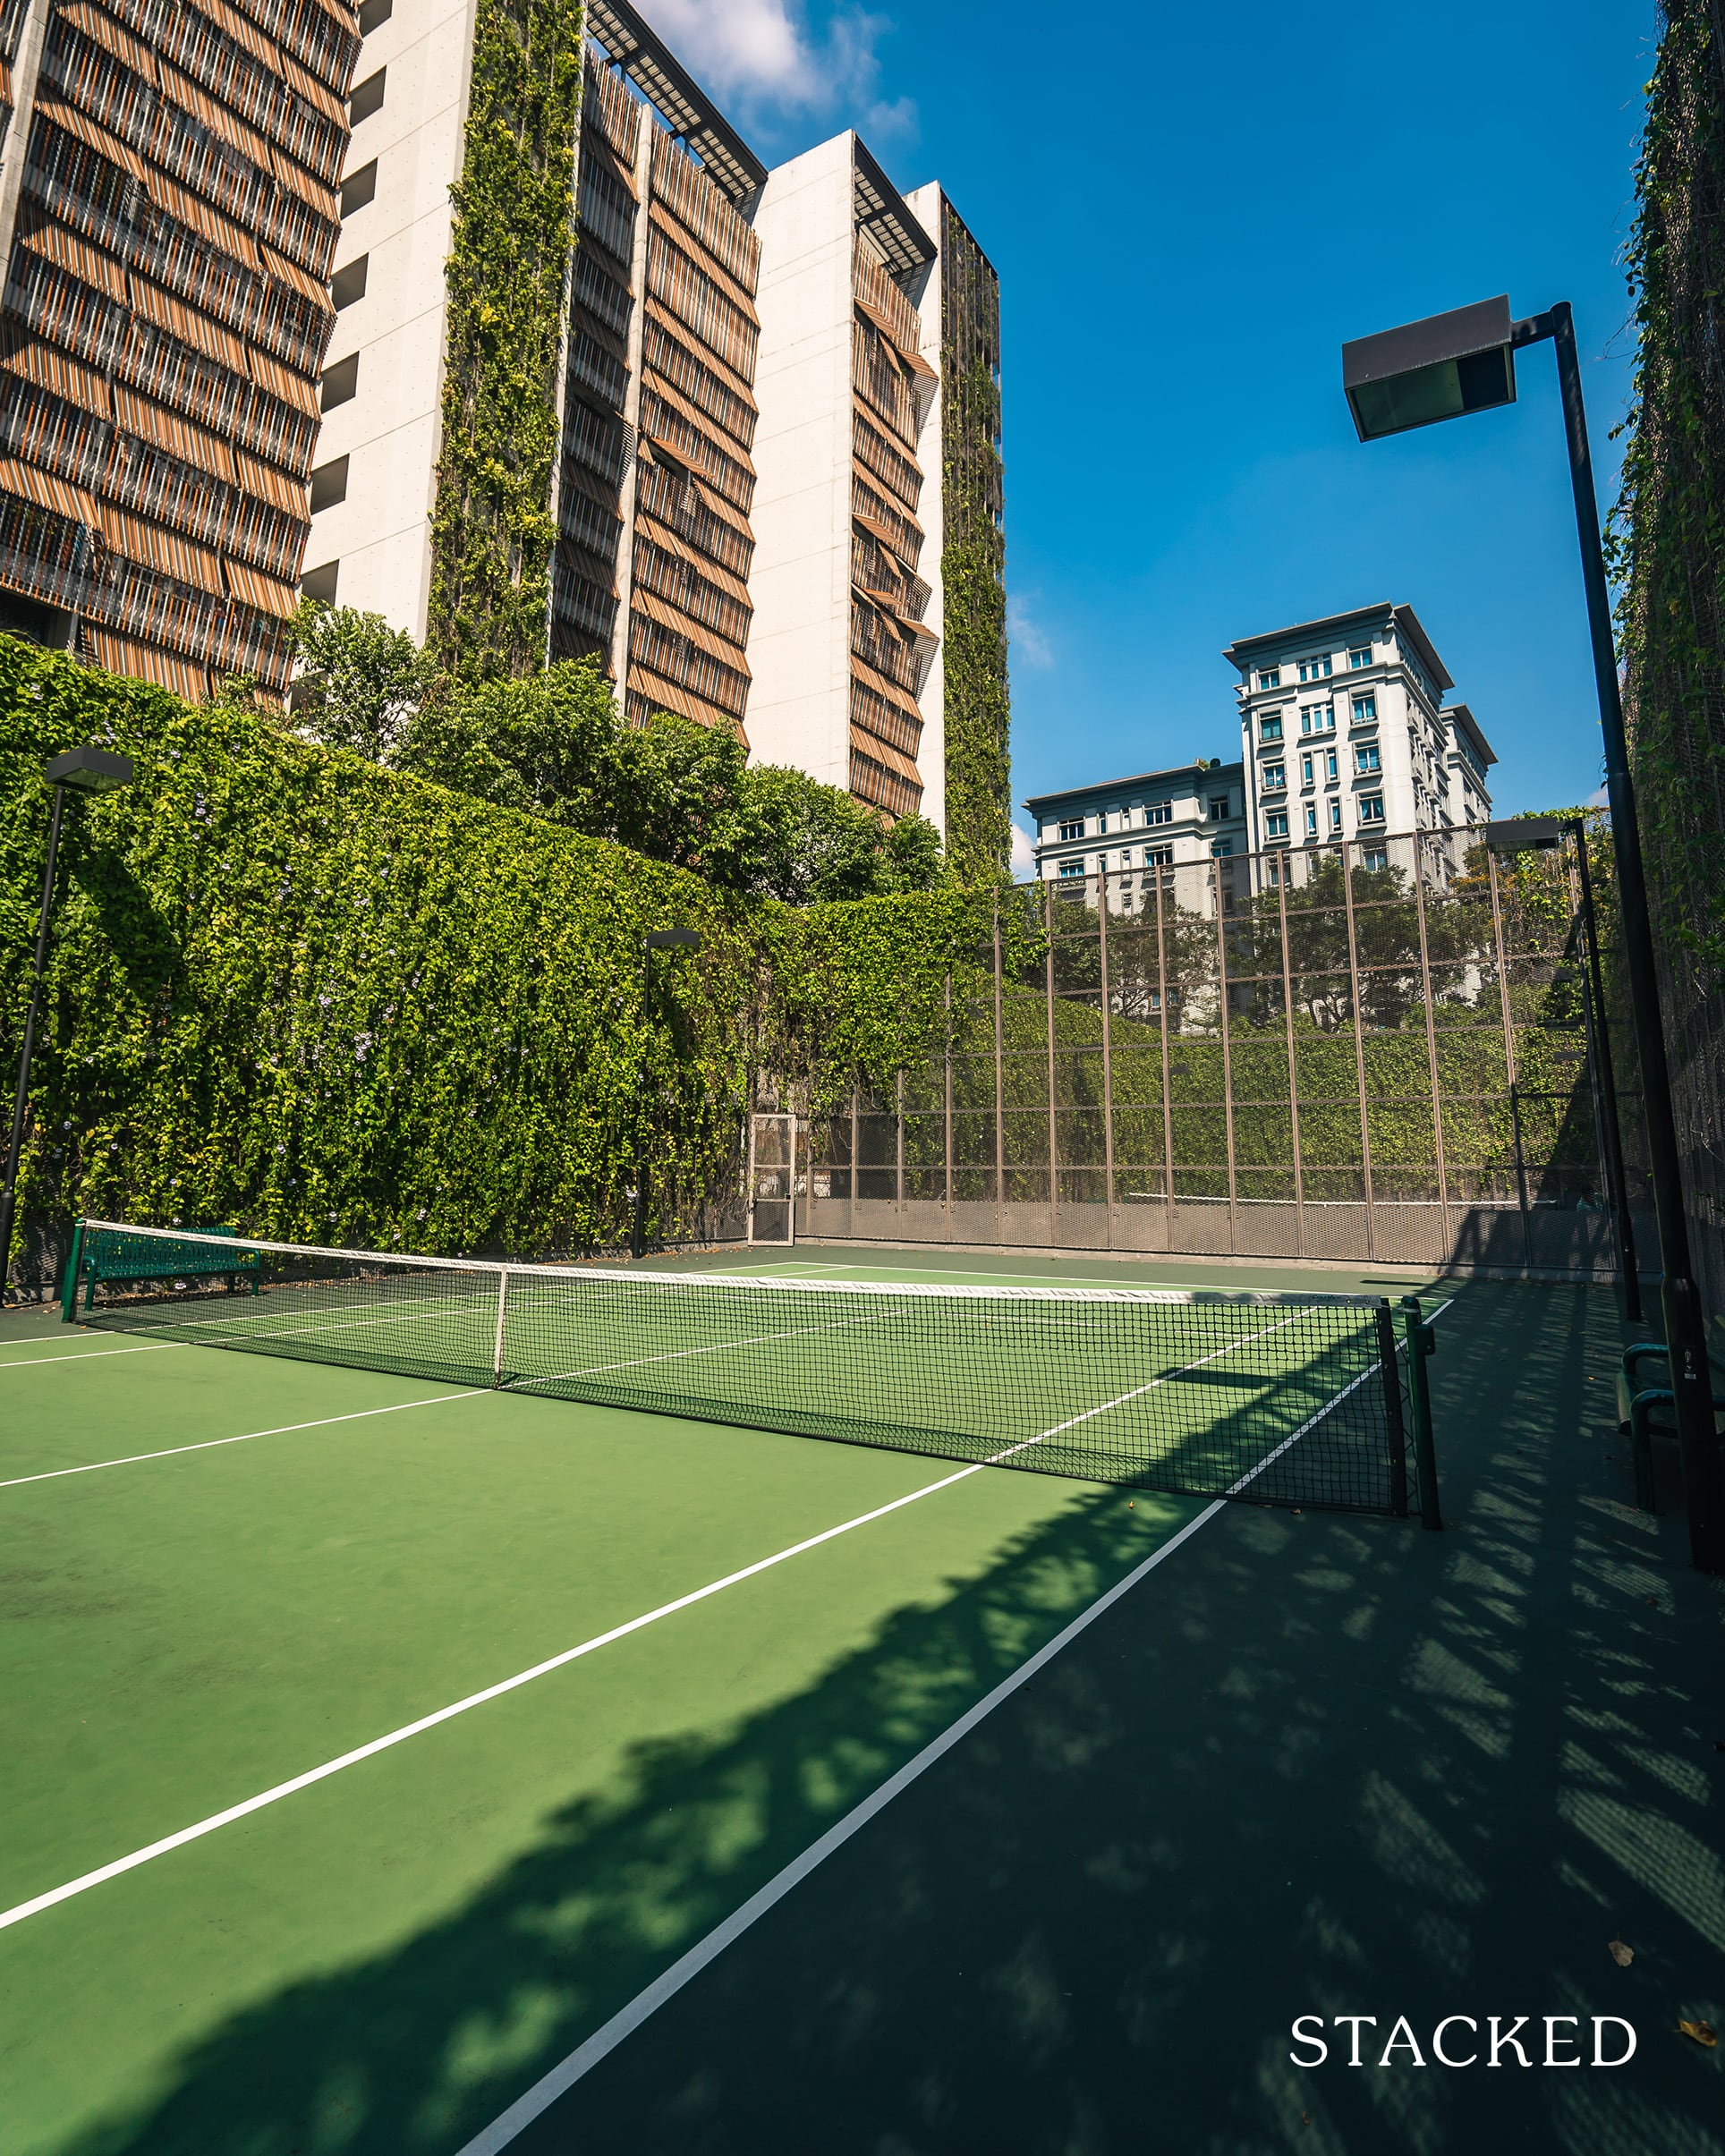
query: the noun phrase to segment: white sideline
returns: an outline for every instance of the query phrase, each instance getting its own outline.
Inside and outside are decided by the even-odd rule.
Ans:
[[[93,1359],[100,1359],[110,1355],[155,1352],[183,1345],[176,1342],[157,1342],[127,1348],[93,1349],[87,1352],[39,1357],[33,1360],[0,1363],[0,1371],[30,1369],[54,1363],[80,1362]]]
[[[1045,1431],[999,1451],[984,1461],[973,1464],[875,1509],[829,1529],[636,1617],[484,1689],[421,1718],[226,1809],[0,1914],[0,1929],[5,1928],[111,1880],[313,1785],[478,1706],[492,1701],[663,1618],[680,1611],[853,1530],[886,1516],[908,1505],[963,1481],[999,1462],[1109,1410],[1193,1369],[1196,1369],[1294,1320],[1290,1318],[1235,1341],[1177,1371],[1164,1373],[1147,1384],[1083,1412]],[[1335,1404],[1334,1400],[1277,1449],[1279,1454]],[[89,1472],[89,1468],[75,1468],[18,1480],[23,1481],[53,1479],[57,1475]],[[208,1441],[215,1445],[246,1441],[237,1438]],[[471,1390],[441,1397],[472,1398]],[[397,1408],[364,1411],[367,1414],[401,1411]],[[208,1447],[197,1446],[173,1449],[189,1451]],[[1269,1463],[1268,1459],[1251,1472],[1254,1474]],[[361,1418],[351,1416],[328,1419],[340,1421]],[[436,1404],[431,1401],[402,1405],[405,1405]],[[1353,1383],[1363,1382],[1369,1371]],[[279,1434],[273,1432],[258,1432],[250,1435]]]
[[[473,1388],[463,1391],[323,1418],[163,1449],[0,1481],[0,1489],[96,1472],[105,1469],[237,1444],[272,1435],[287,1434],[458,1399],[471,1400],[477,1396]]]

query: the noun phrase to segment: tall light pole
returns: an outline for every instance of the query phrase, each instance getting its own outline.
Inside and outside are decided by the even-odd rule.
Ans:
[[[43,878],[31,980],[0,1201],[0,1302],[9,1291],[11,1248],[14,1219],[17,1180],[28,1110],[29,1082],[47,957],[55,872],[66,789],[94,794],[115,790],[130,783],[134,769],[130,758],[88,745],[64,752],[47,764],[44,774],[55,794]]]
[[[644,1073],[637,1104],[635,1185],[633,1192],[630,1250],[632,1258],[639,1260],[645,1252],[648,1198],[647,1127]],[[702,940],[698,932],[685,927],[647,933],[643,940],[643,1021],[650,1022],[652,1005],[652,963],[654,951],[683,949],[700,951]]]
[[[1561,301],[1544,313],[1514,321],[1503,295],[1343,345],[1343,384],[1360,440],[1365,441],[1516,401],[1515,350],[1549,340],[1555,347],[1600,714],[1633,1026],[1644,1082],[1644,1101],[1662,1271],[1661,1293],[1694,1563],[1705,1572],[1725,1573],[1725,1500],[1712,1406],[1704,1311],[1694,1275],[1683,1197],[1681,1159],[1659,1001],[1653,939],[1618,678],[1616,653],[1571,307]]]

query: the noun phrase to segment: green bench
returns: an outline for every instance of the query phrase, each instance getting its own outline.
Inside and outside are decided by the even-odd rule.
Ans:
[[[259,1293],[262,1253],[252,1248],[229,1255],[211,1249],[208,1242],[101,1230],[98,1255],[85,1250],[83,1220],[75,1222],[72,1251],[64,1277],[62,1299],[63,1321],[69,1323],[75,1320],[80,1277],[87,1283],[84,1309],[92,1308],[98,1284],[225,1277],[230,1293],[240,1292],[246,1282],[252,1294]],[[229,1227],[197,1230],[200,1236],[236,1236],[239,1231]]]
[[[1619,1430],[1631,1438],[1637,1503],[1644,1512],[1654,1510],[1652,1439],[1675,1436],[1674,1394],[1669,1384],[1668,1352],[1664,1342],[1643,1341],[1625,1348],[1617,1381]],[[1711,1401],[1716,1412],[1725,1411],[1725,1315],[1714,1315],[1708,1323],[1708,1358],[1715,1386]],[[1646,1383],[1641,1378],[1641,1364],[1649,1360],[1667,1365],[1664,1382]]]

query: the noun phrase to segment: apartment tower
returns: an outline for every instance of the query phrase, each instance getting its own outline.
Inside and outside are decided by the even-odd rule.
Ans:
[[[346,93],[360,47],[358,18],[338,0],[8,0],[0,20],[0,258],[7,265],[0,315],[0,626],[200,699],[237,673],[279,692],[287,684],[323,365],[334,315],[327,281],[339,230],[337,189],[349,140]]]

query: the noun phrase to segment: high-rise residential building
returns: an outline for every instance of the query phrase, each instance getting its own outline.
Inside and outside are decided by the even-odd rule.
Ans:
[[[1489,820],[1491,804],[1487,775],[1495,755],[1468,706],[1442,701],[1454,683],[1411,607],[1384,603],[1238,640],[1222,655],[1237,671],[1250,843],[1253,852],[1345,839],[1363,842],[1364,865],[1373,865],[1372,841],[1388,834],[1428,834],[1425,854],[1441,874],[1450,857],[1444,833]]]
[[[337,191],[349,139],[348,89],[360,48],[359,19],[339,0],[8,0],[0,16],[0,257],[7,269],[0,315],[0,626],[200,699],[235,673],[280,692],[287,683],[323,365],[334,315],[327,280],[339,228]]]
[[[1139,871],[1245,854],[1248,844],[1243,765],[1202,761],[1032,797],[1024,804],[1031,817],[1038,877],[1057,881]]]
[[[998,279],[939,187],[902,198],[864,145],[848,132],[770,174],[628,0],[591,0],[584,45],[542,55],[499,46],[518,96],[566,81],[562,108],[547,90],[516,168],[521,184],[565,170],[576,216],[560,235],[494,199],[489,166],[488,6],[395,19],[385,1],[367,23],[332,292],[339,314],[326,383],[304,590],[381,614],[455,661],[517,672],[559,655],[599,654],[633,719],[663,709],[743,728],[755,758],[798,766],[889,814],[928,813],[959,853],[1004,861],[1008,829]],[[515,324],[506,370],[474,323],[513,258],[487,251],[490,219],[513,227],[513,254],[535,264],[540,325]],[[565,280],[552,293],[545,265],[558,243],[568,250]],[[946,596],[956,547],[960,604]]]

